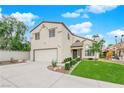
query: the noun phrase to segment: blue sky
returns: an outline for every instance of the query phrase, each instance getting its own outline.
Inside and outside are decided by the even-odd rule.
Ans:
[[[15,17],[21,21],[22,21],[27,25],[29,26],[29,31],[26,32],[26,37],[29,38],[30,36],[30,30],[42,21],[44,20],[51,21],[61,21],[65,23],[72,32],[81,36],[87,37],[90,38],[95,34],[99,34],[101,37],[105,39],[107,44],[114,43],[115,43],[114,37],[116,34],[119,38],[123,33],[124,35],[124,6],[85,6],[81,5],[71,6],[53,6],[55,5],[49,6],[44,6],[46,5],[38,6],[9,6],[5,5],[7,6],[0,6],[0,15],[2,14],[6,15],[10,15]]]

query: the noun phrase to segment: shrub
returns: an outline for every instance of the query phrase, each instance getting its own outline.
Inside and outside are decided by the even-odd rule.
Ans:
[[[53,60],[52,61],[52,66],[55,67],[57,66],[57,61]]]
[[[73,58],[69,57],[64,59],[64,63],[65,63],[72,60],[72,59]]]
[[[71,60],[73,65],[74,65],[78,62],[74,59],[72,60]]]
[[[93,60],[93,58],[88,58],[88,60]]]
[[[75,59],[77,62],[81,60],[82,59],[78,57]]]
[[[74,66],[73,65],[73,61],[71,59],[70,63],[70,67]]]
[[[70,62],[66,62],[68,63],[65,63],[65,70],[70,70]]]

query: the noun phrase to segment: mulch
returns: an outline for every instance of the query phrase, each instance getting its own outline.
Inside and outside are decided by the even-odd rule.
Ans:
[[[65,68],[61,66],[61,70],[59,67],[55,67],[54,69],[54,67],[50,65],[50,66],[47,67],[49,70],[62,73],[67,74],[69,73],[69,71],[64,69]],[[55,68],[56,68],[56,69],[55,70]]]

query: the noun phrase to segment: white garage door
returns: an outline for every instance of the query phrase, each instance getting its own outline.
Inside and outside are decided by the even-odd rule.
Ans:
[[[44,49],[40,50],[35,50],[35,61],[46,62],[51,62],[53,60],[57,60],[57,49]]]

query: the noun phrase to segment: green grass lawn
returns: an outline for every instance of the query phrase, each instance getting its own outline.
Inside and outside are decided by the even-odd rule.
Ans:
[[[106,81],[120,84],[124,84],[124,65],[117,64],[104,62],[100,61],[85,60],[81,62],[80,62],[78,66],[73,70],[71,74],[74,75],[82,77],[83,77],[99,80]]]

